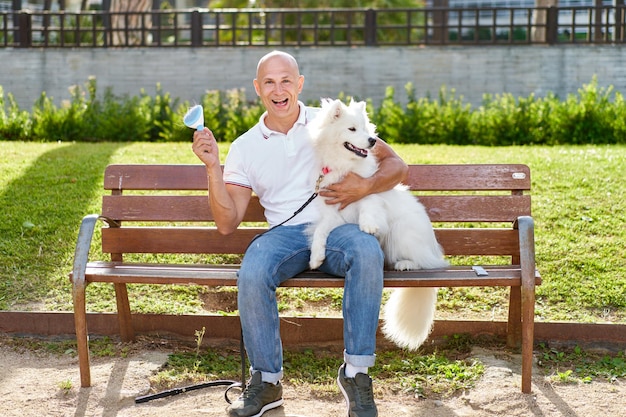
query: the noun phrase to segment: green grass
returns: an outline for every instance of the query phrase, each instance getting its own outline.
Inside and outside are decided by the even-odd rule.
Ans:
[[[599,379],[611,382],[617,381],[617,379],[626,377],[626,353],[622,351],[615,354],[600,353],[591,351],[586,351],[578,346],[567,349],[558,349],[542,343],[539,346],[539,350],[537,358],[537,364],[544,370],[544,374],[548,375],[552,381],[564,383],[577,383],[579,382],[588,383],[595,379]]]
[[[394,145],[398,153],[409,163],[524,163],[530,166],[532,175],[533,214],[536,224],[537,263],[543,277],[543,285],[537,289],[537,321],[626,322],[626,201],[624,176],[626,164],[626,146],[482,147]],[[80,220],[85,214],[98,212],[101,203],[103,170],[108,163],[198,163],[188,143],[151,144],[143,143],[39,143],[1,142],[0,167],[0,295],[0,310],[71,310],[71,291],[68,277]],[[439,314],[444,317],[465,318],[500,319],[506,316],[507,293],[500,289],[461,288],[440,290]],[[201,297],[208,289],[192,287],[155,288],[148,286],[131,286],[131,309],[140,312],[187,313],[203,312]],[[285,293],[282,312],[298,314],[298,300],[329,303],[339,315],[337,290]],[[88,289],[89,309],[93,311],[111,311],[115,308],[113,290],[107,285],[90,285]],[[221,145],[224,155],[228,145]]]

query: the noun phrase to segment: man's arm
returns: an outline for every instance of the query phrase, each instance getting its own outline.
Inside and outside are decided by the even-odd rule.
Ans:
[[[203,129],[205,130],[194,133],[193,151],[206,166],[208,185],[208,197],[210,206],[218,231],[222,234],[226,235],[234,232],[242,220],[250,200],[252,192],[249,188],[224,183],[224,181],[219,159],[219,155],[217,143],[211,131],[207,128]]]
[[[378,137],[376,145],[372,149],[379,162],[379,167],[376,173],[369,178],[365,178],[353,173],[348,174],[343,180],[328,187],[324,190],[320,191],[320,195],[326,198],[326,204],[339,204],[339,208],[342,209],[354,202],[370,194],[386,191],[394,187],[398,184],[406,180],[408,173],[408,166],[395,152],[386,142]]]

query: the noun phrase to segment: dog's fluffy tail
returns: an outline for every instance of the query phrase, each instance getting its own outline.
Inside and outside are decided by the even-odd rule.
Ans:
[[[418,349],[427,338],[432,328],[436,306],[437,292],[437,288],[400,288],[393,291],[389,300],[385,305],[383,313],[384,319],[383,333],[388,338],[399,346],[414,350]]]

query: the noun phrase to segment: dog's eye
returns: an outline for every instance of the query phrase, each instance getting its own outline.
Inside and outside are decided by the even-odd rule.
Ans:
[[[351,127],[347,130],[350,130],[352,132],[356,132],[356,128],[355,127]]]

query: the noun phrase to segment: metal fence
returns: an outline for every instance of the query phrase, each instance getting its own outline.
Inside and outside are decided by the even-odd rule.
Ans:
[[[151,47],[326,46],[452,45],[571,44],[611,44],[624,43],[625,5],[609,6],[549,7],[516,7],[376,9],[212,9],[163,10],[137,13],[117,13],[102,11],[88,11],[77,13],[58,11],[0,11],[0,47],[40,48],[45,47],[65,48],[86,47]]]

